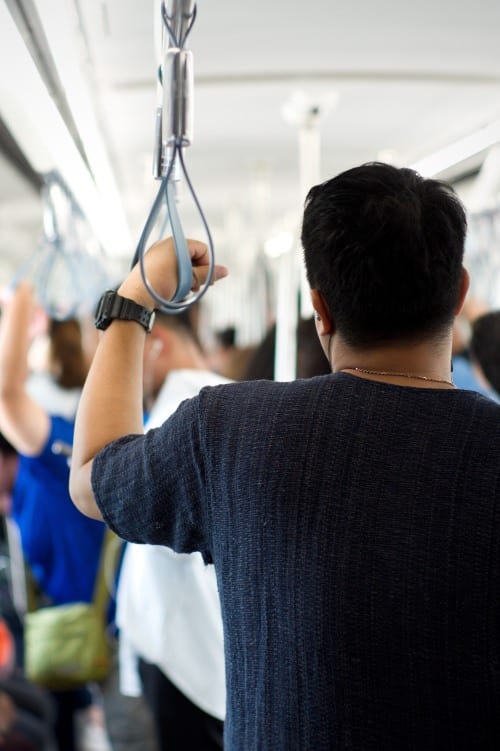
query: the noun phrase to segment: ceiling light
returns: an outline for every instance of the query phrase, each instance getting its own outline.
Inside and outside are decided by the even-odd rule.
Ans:
[[[294,235],[288,231],[281,231],[270,237],[264,244],[264,250],[266,255],[270,258],[278,258],[291,250],[294,240]]]
[[[328,91],[321,94],[315,94],[301,90],[295,90],[282,106],[282,115],[284,120],[290,125],[302,127],[315,124],[321,118],[325,117],[336,106],[339,96],[337,92],[333,91]]]

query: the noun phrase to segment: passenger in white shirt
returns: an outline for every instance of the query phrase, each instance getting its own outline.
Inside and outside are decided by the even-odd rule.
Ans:
[[[225,710],[225,688],[222,622],[214,567],[205,565],[200,554],[178,554],[165,547],[128,544],[121,572],[117,598],[117,620],[120,631],[120,672],[122,693],[135,696],[142,690],[154,714],[160,748],[170,751],[212,751],[223,747],[222,735]],[[161,425],[183,400],[196,395],[202,387],[228,381],[207,370],[205,360],[190,324],[188,314],[175,315],[158,314],[152,331],[147,340],[144,359],[144,391],[155,398],[145,429]]]

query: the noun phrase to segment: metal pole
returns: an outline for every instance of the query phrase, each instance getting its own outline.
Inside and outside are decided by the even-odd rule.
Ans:
[[[303,206],[305,199],[310,188],[320,182],[320,143],[319,108],[312,108],[299,129],[299,149],[300,183],[301,206]],[[304,318],[309,318],[314,314],[310,298],[309,287],[302,258],[300,257],[298,261],[300,269],[300,315]]]
[[[278,266],[275,366],[275,379],[282,381],[292,380],[296,377],[297,329],[299,314],[299,295],[300,297],[300,315],[309,318],[313,313],[302,257],[300,243],[296,242],[290,251],[280,256]],[[320,138],[319,127],[320,107],[308,106],[295,113],[295,123],[298,127],[300,205],[302,206],[306,195],[312,185],[319,181],[320,149]]]

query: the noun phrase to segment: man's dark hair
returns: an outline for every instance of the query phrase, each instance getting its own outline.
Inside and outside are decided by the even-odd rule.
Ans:
[[[472,333],[469,347],[471,358],[476,361],[482,370],[486,378],[496,392],[500,395],[500,311],[493,311],[483,315],[475,320],[472,326]]]
[[[443,182],[423,178],[412,170],[379,163],[369,163],[342,173],[328,181],[311,189],[306,199],[302,230],[302,240],[309,284],[322,293],[338,329],[348,344],[355,347],[401,340],[417,340],[430,335],[438,335],[452,320],[459,296],[466,229],[465,212],[453,189]]]

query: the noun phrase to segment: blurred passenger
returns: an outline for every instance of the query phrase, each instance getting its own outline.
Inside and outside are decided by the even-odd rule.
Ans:
[[[14,640],[5,621],[0,618],[0,748],[9,751],[57,751],[52,731],[53,707],[48,694],[37,687],[29,683],[16,665]]]
[[[12,494],[18,470],[19,458],[16,450],[6,439],[0,432],[0,514],[5,515],[9,514],[11,510],[12,498]]]
[[[71,455],[76,404],[75,395],[79,395],[87,371],[77,321],[51,322],[50,327],[52,380],[49,389],[40,394],[40,401],[36,401],[27,391],[30,327],[35,317],[36,307],[31,286],[23,281],[18,285],[11,299],[4,307],[0,324],[0,430],[21,455],[13,494],[12,514],[20,529],[23,551],[36,585],[40,604],[59,604],[91,601],[102,547],[104,528],[102,523],[85,518],[76,511],[68,496],[69,459]],[[78,690],[51,692],[57,704],[56,735],[60,751],[73,751],[76,747],[74,715],[92,704],[92,699],[88,690],[83,687]],[[69,394],[69,402],[64,400],[65,393]],[[49,407],[41,406],[43,400]]]
[[[306,378],[329,373],[330,367],[318,339],[313,318],[308,319],[300,319],[297,328],[297,378]],[[256,348],[244,373],[242,380],[256,380],[261,379],[274,380],[275,358],[276,325],[273,325],[260,344]]]
[[[225,371],[233,353],[236,347],[236,329],[233,325],[226,328],[215,332],[215,343],[212,350],[209,355],[209,365],[212,370],[220,374]]]
[[[23,658],[23,620],[27,608],[26,575],[18,527],[9,516],[12,495],[18,468],[18,455],[10,443],[0,433],[0,491],[2,498],[2,507],[0,511],[0,748],[13,749],[39,749],[45,751],[55,751],[52,730],[54,715],[53,708],[47,693],[28,682],[22,672]]]
[[[227,684],[225,751],[329,751],[333,749],[415,751],[494,751],[500,739],[500,405],[476,393],[455,388],[450,373],[453,317],[461,308],[469,284],[463,264],[466,216],[455,192],[444,183],[384,164],[367,164],[347,171],[310,190],[304,212],[302,238],[317,332],[333,373],[283,384],[264,380],[213,387],[184,402],[164,424],[142,436],[142,356],[147,337],[144,327],[134,321],[112,320],[101,338],[79,405],[71,477],[72,498],[85,513],[105,520],[118,534],[134,542],[167,545],[181,553],[200,552],[216,569],[223,618]],[[171,238],[154,245],[145,256],[147,279],[158,293],[169,299],[178,287],[175,249]],[[136,266],[118,291],[151,314],[155,305]],[[203,243],[189,242],[196,283],[202,283],[208,273],[208,249]],[[219,266],[215,279],[226,275]]]
[[[12,496],[18,471],[19,461],[18,453],[10,443],[0,434],[0,558],[1,562],[0,571],[0,616],[4,619],[15,642],[17,663],[22,667],[24,660],[23,623],[27,608],[26,573],[18,525],[11,519]]]
[[[230,380],[244,380],[246,370],[255,350],[253,346],[242,347],[237,345],[237,333],[235,327],[229,327],[216,334],[217,346],[210,356],[208,365],[213,371]]]
[[[471,361],[470,344],[473,323],[476,318],[486,312],[486,307],[478,301],[472,299],[465,302],[462,309],[455,319],[453,325],[452,352],[452,362],[453,380],[457,388],[472,390],[492,398],[492,390],[481,377]]]
[[[297,335],[298,339],[297,358],[297,378],[308,378],[327,374],[331,372],[330,364],[320,344],[317,336],[315,323],[313,318],[299,320]]]
[[[476,367],[478,377],[484,389],[489,391],[493,390],[495,399],[500,398],[500,310],[486,313],[475,320],[473,324],[470,345],[470,353],[472,362]]]
[[[200,554],[180,555],[165,547],[128,544],[120,577],[117,601],[117,618],[120,634],[122,683],[124,692],[135,694],[140,690],[139,675],[145,697],[153,712],[161,751],[216,751],[223,748],[222,736],[225,702],[224,656],[221,614],[214,567],[205,565]],[[187,314],[176,315],[158,314],[144,353],[145,400],[153,405],[145,428],[150,429],[162,424],[183,400],[197,394],[202,387],[228,381],[209,371]]]

